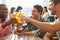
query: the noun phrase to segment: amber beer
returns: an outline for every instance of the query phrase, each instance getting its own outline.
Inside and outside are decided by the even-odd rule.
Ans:
[[[20,18],[20,16],[24,16],[24,13],[22,12],[18,13],[20,14],[17,13],[12,17],[16,18],[17,22],[17,23],[22,24],[23,22]]]
[[[21,25],[22,27],[23,22],[20,18],[20,17],[25,15],[24,14],[22,11],[19,13],[17,13],[12,17],[16,19],[17,23],[15,24],[14,24],[16,28],[17,33],[18,32],[21,32],[20,27]]]

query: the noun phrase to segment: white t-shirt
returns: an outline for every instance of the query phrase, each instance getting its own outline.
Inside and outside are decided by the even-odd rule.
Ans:
[[[43,16],[41,17],[44,18],[47,22],[48,15],[49,17],[48,12],[45,12]]]

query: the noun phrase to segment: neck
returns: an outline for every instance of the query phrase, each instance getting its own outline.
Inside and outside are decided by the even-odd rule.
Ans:
[[[39,21],[40,20],[40,16],[36,17],[35,19]]]

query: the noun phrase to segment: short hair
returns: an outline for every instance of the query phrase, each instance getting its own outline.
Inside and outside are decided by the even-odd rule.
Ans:
[[[60,0],[51,0],[55,3],[53,4],[60,4]]]
[[[42,12],[40,13],[42,14],[43,9],[41,5],[34,5],[34,8],[36,8],[38,12]]]
[[[2,6],[7,6],[4,4],[0,4],[0,8]]]
[[[8,10],[8,9],[5,4],[0,4],[0,19],[2,20],[2,24],[4,22],[6,17],[4,17],[4,13],[3,15],[4,11]]]
[[[11,10],[10,14],[11,13],[13,13],[13,12],[15,8],[16,7],[12,7]]]
[[[20,6],[18,6],[16,12],[19,12],[19,10],[24,9]]]
[[[7,6],[4,4],[0,4],[0,11],[7,10],[9,9],[5,8],[3,8]]]

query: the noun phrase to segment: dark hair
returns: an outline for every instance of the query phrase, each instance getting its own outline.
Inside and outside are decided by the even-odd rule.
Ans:
[[[24,9],[20,6],[18,6],[16,12],[19,12],[19,10]]]
[[[16,9],[13,7],[12,6],[11,11],[10,13],[14,13],[12,12]]]
[[[0,4],[0,11],[5,10],[9,10],[7,9],[5,4]]]
[[[53,4],[60,4],[60,0],[51,0],[55,3]]]
[[[41,12],[41,15],[43,10],[43,9],[41,5],[34,5],[34,9],[35,8],[39,11],[37,12]]]
[[[7,6],[4,4],[0,4],[0,8],[2,6]]]
[[[48,12],[46,5],[44,8],[46,9],[46,12]]]

